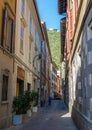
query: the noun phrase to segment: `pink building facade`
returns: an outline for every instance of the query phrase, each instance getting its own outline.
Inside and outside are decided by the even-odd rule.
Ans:
[[[73,37],[74,37],[75,26],[77,23],[78,11],[80,3],[80,0],[75,0],[77,1],[73,0],[67,0],[67,10],[66,25],[66,47],[65,45],[66,53],[66,58],[68,62],[70,58],[70,55],[73,44],[72,46]]]

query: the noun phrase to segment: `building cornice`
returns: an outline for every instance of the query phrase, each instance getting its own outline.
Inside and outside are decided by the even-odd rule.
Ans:
[[[43,39],[44,39],[44,35],[42,30],[41,21],[39,14],[37,5],[36,0],[33,0],[33,2],[35,9],[38,19],[41,31]]]
[[[22,59],[20,59],[15,53],[14,56],[15,62],[16,60],[19,64],[20,63],[28,70],[35,76],[39,79],[41,78],[34,72],[30,69],[30,67],[23,62]]]
[[[52,62],[52,58],[51,53],[49,42],[48,36],[46,28],[46,26],[45,22],[42,21],[41,23],[42,27],[42,31],[43,31],[44,38],[46,42],[48,49],[51,62]]]

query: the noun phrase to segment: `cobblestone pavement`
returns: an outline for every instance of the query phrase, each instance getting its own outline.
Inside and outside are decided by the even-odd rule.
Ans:
[[[64,101],[58,100],[53,100],[51,106],[45,107],[40,109],[38,113],[37,114],[33,114],[33,115],[27,123],[26,121],[26,123],[19,126],[13,126],[10,128],[5,130],[77,130],[77,129],[74,124],[69,113],[68,112],[68,111],[64,103],[62,102]]]

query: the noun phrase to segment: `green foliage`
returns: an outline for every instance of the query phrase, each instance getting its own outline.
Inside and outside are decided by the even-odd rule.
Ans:
[[[27,90],[26,90],[23,97],[24,97],[23,101],[24,99],[23,105],[24,109],[24,113],[26,113],[27,110],[30,109],[31,105],[32,98],[31,97],[31,91]]]
[[[22,114],[22,109],[23,111],[22,106],[22,101],[21,103],[22,99],[21,101],[22,97],[23,96],[17,96],[19,97],[14,97],[13,102],[13,107],[12,105],[13,109],[13,113],[20,115],[18,114]]]
[[[27,90],[28,91],[25,91],[24,95],[21,95],[17,97],[14,97],[13,102],[13,106],[12,104],[13,109],[13,113],[14,112],[17,114],[25,114],[26,113],[29,108],[30,110],[32,98],[31,97],[31,92]]]
[[[38,104],[38,93],[34,91],[30,92],[32,91],[26,90],[23,95],[22,95],[15,97],[14,97],[12,106],[13,110],[13,114],[14,113],[18,115],[21,114],[25,114],[29,108],[30,110],[31,108],[31,106],[37,106]]]
[[[38,104],[38,93],[37,92],[33,90],[31,93],[32,103],[33,101],[33,106],[37,106]]]
[[[51,50],[52,58],[53,62],[54,61],[60,70],[61,67],[60,59],[61,51],[60,53],[61,49],[60,38],[60,32],[59,32],[56,30],[47,30],[48,34],[49,41]]]

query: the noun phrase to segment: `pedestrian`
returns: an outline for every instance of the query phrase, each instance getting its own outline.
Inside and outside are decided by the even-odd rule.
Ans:
[[[51,97],[49,95],[48,102],[50,106],[51,104]]]

